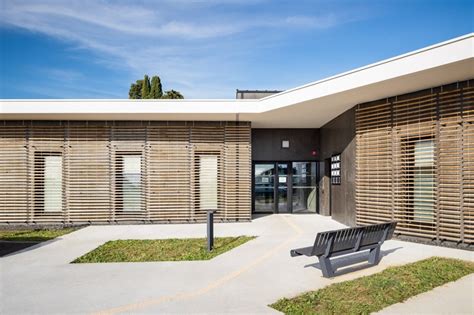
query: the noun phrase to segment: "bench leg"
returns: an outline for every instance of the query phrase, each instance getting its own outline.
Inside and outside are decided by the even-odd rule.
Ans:
[[[379,263],[380,259],[380,252],[381,246],[377,246],[376,248],[370,249],[370,252],[368,260],[369,264],[373,265],[377,265]]]
[[[320,256],[318,257],[322,272],[324,277],[329,278],[333,277],[334,275],[334,271],[331,264],[330,259],[324,256]]]

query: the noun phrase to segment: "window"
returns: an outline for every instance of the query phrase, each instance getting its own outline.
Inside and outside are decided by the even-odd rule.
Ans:
[[[435,163],[434,155],[435,151],[434,146],[434,141],[431,139],[422,139],[414,142],[413,153],[413,167],[412,171],[413,197],[413,220],[420,222],[434,222],[435,197]]]
[[[199,210],[213,210],[218,209],[218,155],[212,154],[198,154],[197,156],[198,178],[199,176],[198,183],[199,187],[198,191],[199,195]]]
[[[117,208],[127,212],[134,211],[141,211],[141,195],[142,191],[141,184],[141,153],[117,153],[116,174],[116,196]]]
[[[62,174],[63,170],[62,159],[62,154],[59,152],[35,152],[35,206],[36,208],[45,212],[58,212],[62,211]]]

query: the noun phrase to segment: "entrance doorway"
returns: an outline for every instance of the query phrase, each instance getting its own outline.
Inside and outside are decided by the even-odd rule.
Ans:
[[[255,162],[253,166],[253,213],[316,213],[318,204],[317,169],[317,162],[311,162],[307,161],[299,162]]]

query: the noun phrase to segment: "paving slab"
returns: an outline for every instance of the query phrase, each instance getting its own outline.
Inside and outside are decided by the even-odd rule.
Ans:
[[[293,248],[311,245],[317,232],[345,227],[325,216],[313,215],[291,215],[283,214],[259,217],[251,222],[215,224],[215,236],[253,235],[257,238],[209,261],[129,263],[69,264],[71,261],[109,240],[205,237],[206,224],[121,225],[101,226],[90,226],[23,252],[0,258],[0,314],[71,314],[96,313],[107,314],[130,313],[168,313],[218,314],[226,313],[265,314],[277,312],[267,306],[280,298],[294,296],[305,291],[318,289],[330,284],[378,272],[390,266],[403,264],[433,256],[452,257],[474,261],[473,252],[392,240],[385,243],[382,248],[382,261],[377,267],[365,268],[366,253],[334,259],[337,266],[352,261],[360,264],[338,272],[339,276],[332,279],[323,278],[316,259],[307,257],[290,258],[289,251]]]

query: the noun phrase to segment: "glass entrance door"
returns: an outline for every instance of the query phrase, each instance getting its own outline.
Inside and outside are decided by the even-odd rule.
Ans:
[[[259,213],[263,213],[274,212],[275,204],[275,163],[260,163],[254,165],[254,212]]]
[[[286,213],[291,212],[288,201],[289,201],[289,196],[288,192],[289,184],[289,170],[288,163],[277,163],[278,174],[277,191],[277,205],[278,213]]]
[[[255,213],[316,213],[318,200],[317,187],[317,162],[269,162],[261,163],[259,162],[254,164],[254,176],[253,209]]]
[[[291,193],[292,205],[292,213],[298,213],[305,212],[316,213],[316,208],[318,200],[317,187],[317,179],[316,162],[292,162],[292,189]]]

